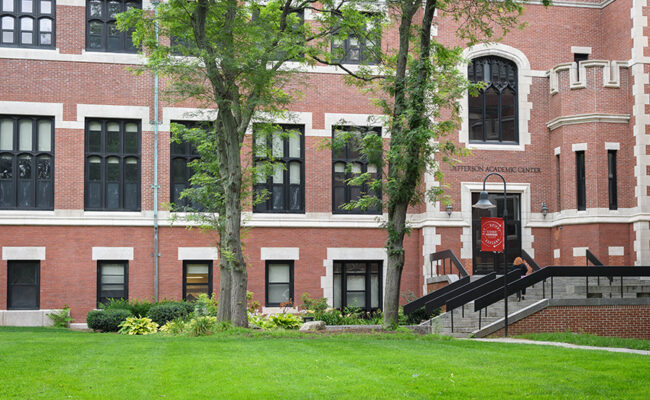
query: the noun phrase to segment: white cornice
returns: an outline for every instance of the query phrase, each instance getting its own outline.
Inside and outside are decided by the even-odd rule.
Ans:
[[[583,114],[558,117],[548,122],[546,125],[551,131],[566,125],[590,123],[619,123],[624,124],[629,123],[630,118],[630,114],[617,114],[595,113],[589,113],[587,114]]]
[[[603,0],[599,3],[588,3],[572,1],[565,0],[563,1],[558,1],[554,0],[552,3],[552,6],[561,7],[587,8],[597,9],[601,9],[607,6],[616,0]],[[543,5],[542,1],[538,0],[530,0],[525,3],[531,5]]]

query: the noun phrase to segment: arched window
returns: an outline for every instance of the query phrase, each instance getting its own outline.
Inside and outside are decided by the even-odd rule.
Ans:
[[[86,46],[87,50],[96,51],[136,53],[138,49],[133,44],[131,38],[131,31],[126,32],[118,31],[116,23],[116,16],[118,13],[125,12],[133,8],[142,8],[142,1],[122,0],[87,0],[86,6],[87,20],[87,30]]]
[[[476,97],[470,96],[468,100],[469,116],[469,134],[470,142],[479,143],[496,143],[515,144],[519,143],[518,130],[517,85],[517,67],[512,61],[494,56],[487,56],[473,59],[468,68],[468,77],[471,82],[486,82],[485,86]]]

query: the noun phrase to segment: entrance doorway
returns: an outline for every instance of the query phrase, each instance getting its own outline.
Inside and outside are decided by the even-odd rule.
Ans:
[[[472,232],[473,254],[473,274],[478,275],[483,275],[491,272],[504,273],[503,257],[503,253],[481,252],[480,223],[482,217],[496,217],[503,218],[503,193],[488,193],[488,198],[497,208],[485,209],[472,208]],[[508,217],[506,231],[506,257],[508,266],[511,266],[515,258],[521,255],[521,219],[520,194],[508,194],[506,204],[508,212]],[[478,202],[480,193],[475,191],[472,195],[472,204]]]

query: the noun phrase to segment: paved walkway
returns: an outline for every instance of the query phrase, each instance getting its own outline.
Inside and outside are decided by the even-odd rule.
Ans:
[[[466,339],[469,340],[487,342],[513,343],[520,344],[547,345],[554,346],[575,349],[592,350],[596,350],[613,352],[635,354],[650,356],[650,351],[622,348],[604,347],[586,346],[560,342],[538,341],[524,339],[504,338],[494,338],[490,339]]]

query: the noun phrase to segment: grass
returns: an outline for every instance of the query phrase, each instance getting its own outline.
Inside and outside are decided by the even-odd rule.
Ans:
[[[415,335],[408,333],[362,335],[304,335],[297,333],[251,333],[247,331],[224,332],[208,337],[133,336],[77,332],[48,328],[5,328],[0,328],[0,399],[400,399],[404,398],[515,399],[649,399],[650,393],[647,376],[650,360],[647,356],[567,349],[544,346],[476,342]]]
[[[570,343],[579,345],[603,347],[625,348],[641,350],[650,350],[650,340],[634,339],[598,336],[590,334],[579,334],[568,332],[562,333],[546,333],[526,334],[518,337],[532,340]]]

